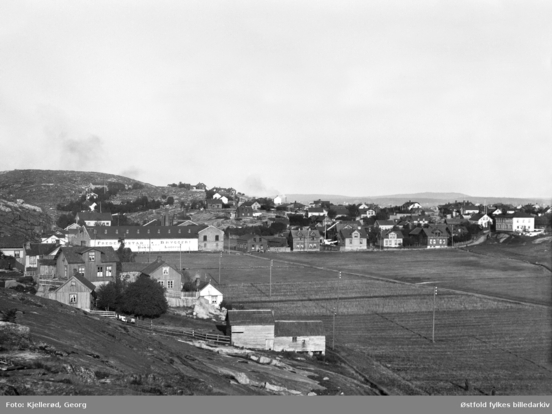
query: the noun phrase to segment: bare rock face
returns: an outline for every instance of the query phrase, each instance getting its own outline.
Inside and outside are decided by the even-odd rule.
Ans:
[[[29,239],[37,237],[41,232],[50,230],[53,223],[49,215],[43,212],[43,210],[39,207],[28,204],[24,202],[20,203],[8,201],[0,198],[0,235],[9,236],[23,236]]]
[[[217,319],[224,320],[226,314],[226,310],[221,310],[216,306],[209,304],[207,300],[203,298],[199,298],[196,302],[194,309],[194,312],[197,318],[204,319]]]

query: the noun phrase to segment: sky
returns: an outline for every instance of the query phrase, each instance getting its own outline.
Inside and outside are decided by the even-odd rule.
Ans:
[[[125,1],[3,0],[0,4],[0,144],[18,149],[0,160],[0,170],[37,169],[97,171],[123,175],[156,185],[203,182],[209,186],[231,186],[250,195],[306,193],[364,196],[424,192],[459,192],[475,196],[552,197],[552,70],[552,2],[546,1],[310,1]]]

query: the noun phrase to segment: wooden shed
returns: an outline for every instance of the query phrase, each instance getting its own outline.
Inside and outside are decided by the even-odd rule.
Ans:
[[[91,310],[92,301],[95,296],[95,285],[83,276],[79,274],[75,274],[58,287],[52,287],[47,294],[43,295],[48,298],[52,299],[70,306],[86,310]]]
[[[307,321],[280,320],[275,321],[274,342],[274,351],[306,352],[324,355],[326,346],[325,339],[325,333],[324,326],[322,321]]]
[[[269,350],[273,349],[274,343],[274,315],[272,310],[268,309],[257,309],[253,310],[229,310],[226,317],[227,327],[227,335],[230,335],[232,345],[239,347],[258,349],[265,349]]]

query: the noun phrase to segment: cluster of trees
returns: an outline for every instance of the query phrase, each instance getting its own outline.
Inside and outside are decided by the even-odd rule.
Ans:
[[[119,278],[114,282],[110,282],[99,287],[97,291],[97,307],[101,309],[121,312],[134,315],[137,317],[145,317],[152,318],[157,317],[167,312],[168,308],[164,287],[148,276],[142,275],[133,282],[128,282],[124,281]]]

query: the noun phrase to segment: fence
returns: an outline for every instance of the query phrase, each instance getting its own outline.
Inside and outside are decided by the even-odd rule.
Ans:
[[[88,312],[88,313],[92,315],[110,318],[115,319],[117,318],[117,313],[113,311],[106,311],[92,310]]]
[[[183,328],[167,326],[160,326],[152,325],[148,328],[147,325],[143,325],[142,328],[147,329],[149,329],[154,332],[168,334],[174,336],[178,336],[182,335],[194,339],[217,343],[224,345],[230,345],[230,337],[225,335],[203,333]]]

